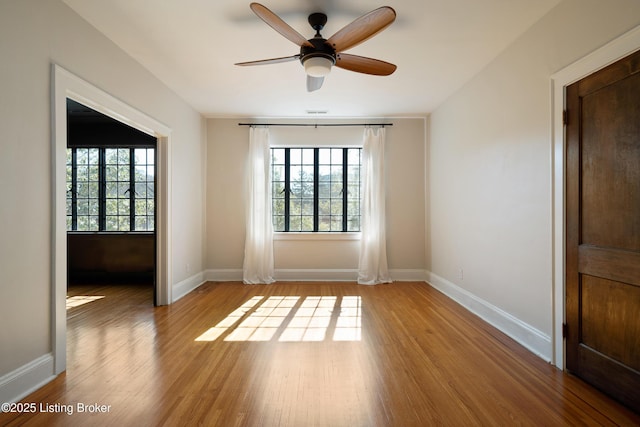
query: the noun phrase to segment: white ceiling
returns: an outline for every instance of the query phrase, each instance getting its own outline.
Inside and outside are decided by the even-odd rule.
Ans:
[[[233,63],[299,54],[299,48],[264,23],[249,8],[250,1],[220,0],[62,0],[156,76],[198,111],[208,117],[309,117],[308,110],[328,111],[323,117],[371,117],[416,116],[430,112],[484,67],[504,49],[561,0],[387,0],[386,4],[364,0],[262,0],[263,4],[308,39],[315,35],[306,20],[311,12],[325,12],[329,19],[321,35],[327,38],[356,18],[382,5],[392,6],[397,12],[397,20],[381,33],[348,51],[353,54],[381,59],[398,65],[397,72],[387,77],[365,75],[335,68],[325,80],[323,87],[317,92],[307,93],[304,70],[298,61],[250,67],[238,67]]]

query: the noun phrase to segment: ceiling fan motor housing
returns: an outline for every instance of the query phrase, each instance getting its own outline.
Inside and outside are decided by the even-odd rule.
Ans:
[[[332,62],[332,65],[335,65],[336,59],[336,52],[334,48],[325,41],[327,40],[321,37],[318,37],[307,40],[313,45],[312,46],[302,45],[300,52],[300,61],[304,64],[306,60],[314,57],[322,57],[328,59]]]

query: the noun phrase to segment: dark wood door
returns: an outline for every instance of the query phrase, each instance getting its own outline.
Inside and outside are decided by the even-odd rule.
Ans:
[[[640,413],[640,51],[567,87],[566,278],[566,365],[568,370]]]

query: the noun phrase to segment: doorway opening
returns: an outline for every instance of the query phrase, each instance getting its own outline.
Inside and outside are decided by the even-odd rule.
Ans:
[[[51,239],[51,275],[52,297],[51,305],[52,331],[53,374],[57,375],[65,370],[67,365],[66,356],[67,343],[66,338],[67,322],[66,303],[68,275],[67,270],[67,167],[67,146],[68,134],[67,111],[67,100],[70,99],[131,127],[156,139],[155,154],[155,228],[155,252],[154,259],[155,293],[154,304],[159,305],[166,305],[172,302],[170,281],[171,269],[169,253],[171,220],[169,207],[171,202],[171,163],[169,158],[171,129],[161,123],[57,65],[52,64],[52,161],[51,222],[52,226]]]
[[[67,98],[66,207],[68,283],[67,310],[101,299],[91,291],[91,287],[133,285],[151,288],[150,302],[154,302],[156,258],[155,206],[156,170],[156,138],[98,112],[78,102]],[[76,302],[69,303],[69,296]]]

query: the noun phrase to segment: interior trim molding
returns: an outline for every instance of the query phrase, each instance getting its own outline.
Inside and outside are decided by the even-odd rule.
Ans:
[[[0,377],[0,402],[16,402],[38,389],[55,378],[52,374],[54,366],[54,359],[53,354],[48,353]]]
[[[276,269],[274,277],[278,281],[356,281],[358,276],[358,269]],[[243,273],[242,269],[210,269],[205,271],[204,276],[205,281],[242,281]],[[390,274],[393,281],[416,281],[425,282],[427,277],[426,271],[422,269],[391,269]]]
[[[177,301],[200,286],[206,281],[204,272],[200,272],[180,282],[173,285],[172,294],[172,299],[171,304]]]
[[[565,107],[565,91],[567,86],[627,56],[640,49],[640,25],[627,32],[589,54],[553,74],[550,81],[551,101],[551,134],[552,230],[552,302],[553,324],[553,358],[552,363],[560,369],[564,369],[565,363],[564,339],[562,331],[565,320],[565,157],[565,131],[563,121],[563,114]]]
[[[357,269],[276,269],[274,277],[277,281],[357,281],[358,273]]]
[[[54,362],[53,374],[56,375],[66,370],[66,306],[67,276],[66,195],[67,99],[68,97],[110,117],[157,138],[157,142],[156,239],[156,304],[165,305],[171,302],[172,281],[171,246],[171,129],[154,119],[54,63],[51,67],[51,283],[52,290],[51,313],[51,343]]]
[[[550,363],[552,356],[552,344],[551,337],[519,319],[451,282],[443,278],[432,272],[428,272],[428,278],[427,283],[461,305],[465,308],[510,337],[541,358]]]

